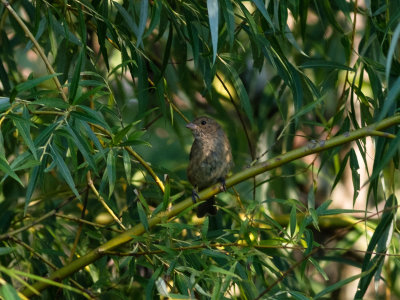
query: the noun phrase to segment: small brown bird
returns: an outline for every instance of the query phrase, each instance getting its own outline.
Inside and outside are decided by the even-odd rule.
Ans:
[[[191,148],[189,165],[187,171],[187,178],[194,187],[192,194],[194,203],[198,197],[196,190],[208,187],[218,182],[221,182],[225,191],[225,178],[233,164],[231,149],[229,141],[223,130],[216,121],[208,117],[203,116],[196,119],[185,126],[192,131],[194,137],[194,141]],[[199,205],[197,211],[197,217],[201,218],[207,214],[216,215],[216,210],[214,196]]]

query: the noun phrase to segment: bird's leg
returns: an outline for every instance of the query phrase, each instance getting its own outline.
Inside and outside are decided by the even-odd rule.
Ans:
[[[194,187],[192,190],[192,199],[193,203],[196,203],[196,199],[200,199],[199,194],[198,196],[196,189],[197,191],[197,187]]]
[[[221,183],[221,190],[225,192],[226,192],[226,187],[225,178],[219,178],[219,182]]]

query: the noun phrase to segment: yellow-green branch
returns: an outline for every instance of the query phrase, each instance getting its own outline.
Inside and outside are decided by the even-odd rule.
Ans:
[[[267,161],[253,166],[234,175],[226,180],[226,186],[231,187],[252,177],[314,153],[318,153],[332,148],[337,147],[362,138],[376,134],[376,132],[400,123],[400,115],[396,115],[364,128],[359,129],[330,139],[330,140],[311,143],[305,146],[280,155]],[[97,260],[108,252],[113,250],[122,245],[135,239],[136,236],[141,236],[145,231],[143,224],[137,224],[132,228],[125,232],[119,235],[85,255],[79,258],[62,268],[56,271],[48,277],[52,280],[61,280],[76,272]],[[149,228],[161,223],[169,220],[193,205],[192,198],[190,197],[175,205],[168,211],[161,212],[148,220],[148,224]],[[217,184],[198,193],[200,202],[220,192],[220,186]],[[39,291],[43,290],[49,286],[48,282],[40,281],[32,285],[33,288]],[[29,297],[33,295],[33,291],[27,288],[22,291],[25,296]],[[387,134],[388,138],[391,135]]]

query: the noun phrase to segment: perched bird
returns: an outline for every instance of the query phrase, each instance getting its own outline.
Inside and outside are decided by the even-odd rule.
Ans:
[[[201,116],[185,126],[192,131],[194,137],[194,141],[191,148],[189,165],[187,171],[187,176],[189,181],[194,187],[192,194],[194,203],[198,197],[196,190],[208,187],[218,182],[221,182],[225,191],[225,178],[233,165],[231,149],[229,141],[223,130],[216,121],[208,117]],[[199,205],[197,211],[197,216],[200,218],[207,214],[215,215],[217,211],[214,196]]]

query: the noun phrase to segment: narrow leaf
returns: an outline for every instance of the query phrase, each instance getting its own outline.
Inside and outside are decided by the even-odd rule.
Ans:
[[[65,128],[69,134],[72,139],[74,143],[82,154],[85,159],[88,163],[91,168],[97,173],[96,165],[91,152],[90,147],[86,141],[86,139],[82,138],[82,137],[75,128],[72,127],[68,124]]]
[[[22,186],[23,186],[23,184],[20,179],[14,171],[12,170],[7,161],[3,155],[0,155],[0,170],[4,172],[7,175],[11,177],[15,180]]]
[[[219,13],[219,9],[218,0],[207,0],[207,5],[209,20],[211,35],[212,44],[213,50],[213,63],[215,63],[216,56],[218,47],[218,31]]]
[[[73,103],[74,100],[78,90],[79,82],[81,78],[80,74],[82,69],[84,58],[85,52],[83,51],[81,51],[79,55],[76,63],[75,68],[71,81],[69,88],[69,102],[72,103]]]
[[[59,171],[61,175],[69,186],[78,199],[80,200],[81,198],[78,191],[77,190],[69,169],[62,157],[58,151],[55,145],[50,146],[50,147],[53,160],[57,166]]]
[[[359,166],[356,154],[353,148],[350,151],[350,165],[352,176],[354,192],[353,195],[353,207],[358,196],[360,188],[360,174],[358,173],[359,167]]]
[[[225,68],[227,72],[226,73],[230,75],[231,80],[238,96],[240,100],[240,102],[245,112],[251,123],[254,123],[253,114],[252,108],[250,102],[247,92],[238,74],[234,68],[226,62],[225,61],[221,59],[222,64]]]
[[[139,217],[140,221],[144,227],[147,232],[149,229],[149,227],[146,213],[145,212],[141,203],[142,202],[137,202],[137,205]]]
[[[46,75],[38,78],[29,80],[19,84],[15,87],[15,90],[19,93],[23,91],[25,91],[37,86],[41,83],[50,79],[56,76],[61,75],[61,73],[56,73],[54,74]]]
[[[137,34],[137,42],[136,44],[138,47],[143,46],[142,40],[146,25],[148,17],[148,1],[141,1],[140,14],[139,24]]]
[[[107,156],[107,172],[109,184],[109,197],[113,193],[115,185],[116,179],[116,156],[117,154],[112,150],[114,149],[110,149]]]
[[[13,117],[14,124],[15,124],[17,128],[19,133],[32,153],[35,159],[38,159],[37,155],[36,148],[31,137],[30,130],[30,125],[31,123],[29,119],[29,114],[27,111],[26,107],[24,107],[24,111],[23,115],[24,119],[17,118]]]
[[[386,67],[385,71],[386,81],[389,87],[390,79],[390,77],[389,79],[391,68],[392,62],[396,48],[398,48],[398,41],[400,37],[400,22],[396,27],[396,28],[391,39],[391,43],[389,49],[386,60]],[[398,80],[395,82],[398,83]]]
[[[123,163],[126,176],[126,178],[128,182],[129,185],[131,181],[131,162],[129,154],[125,149],[122,150],[123,154]]]
[[[265,6],[265,5],[264,1],[258,0],[252,0],[252,1],[256,6],[261,13],[265,19],[269,24],[272,29],[274,29],[273,23],[269,15]],[[269,2],[268,0],[267,4]]]
[[[29,178],[29,182],[26,193],[25,200],[24,211],[24,215],[26,215],[27,209],[28,207],[32,196],[38,181],[39,177],[43,170],[43,166],[47,159],[44,159],[41,165],[39,166],[34,167],[31,173]]]

